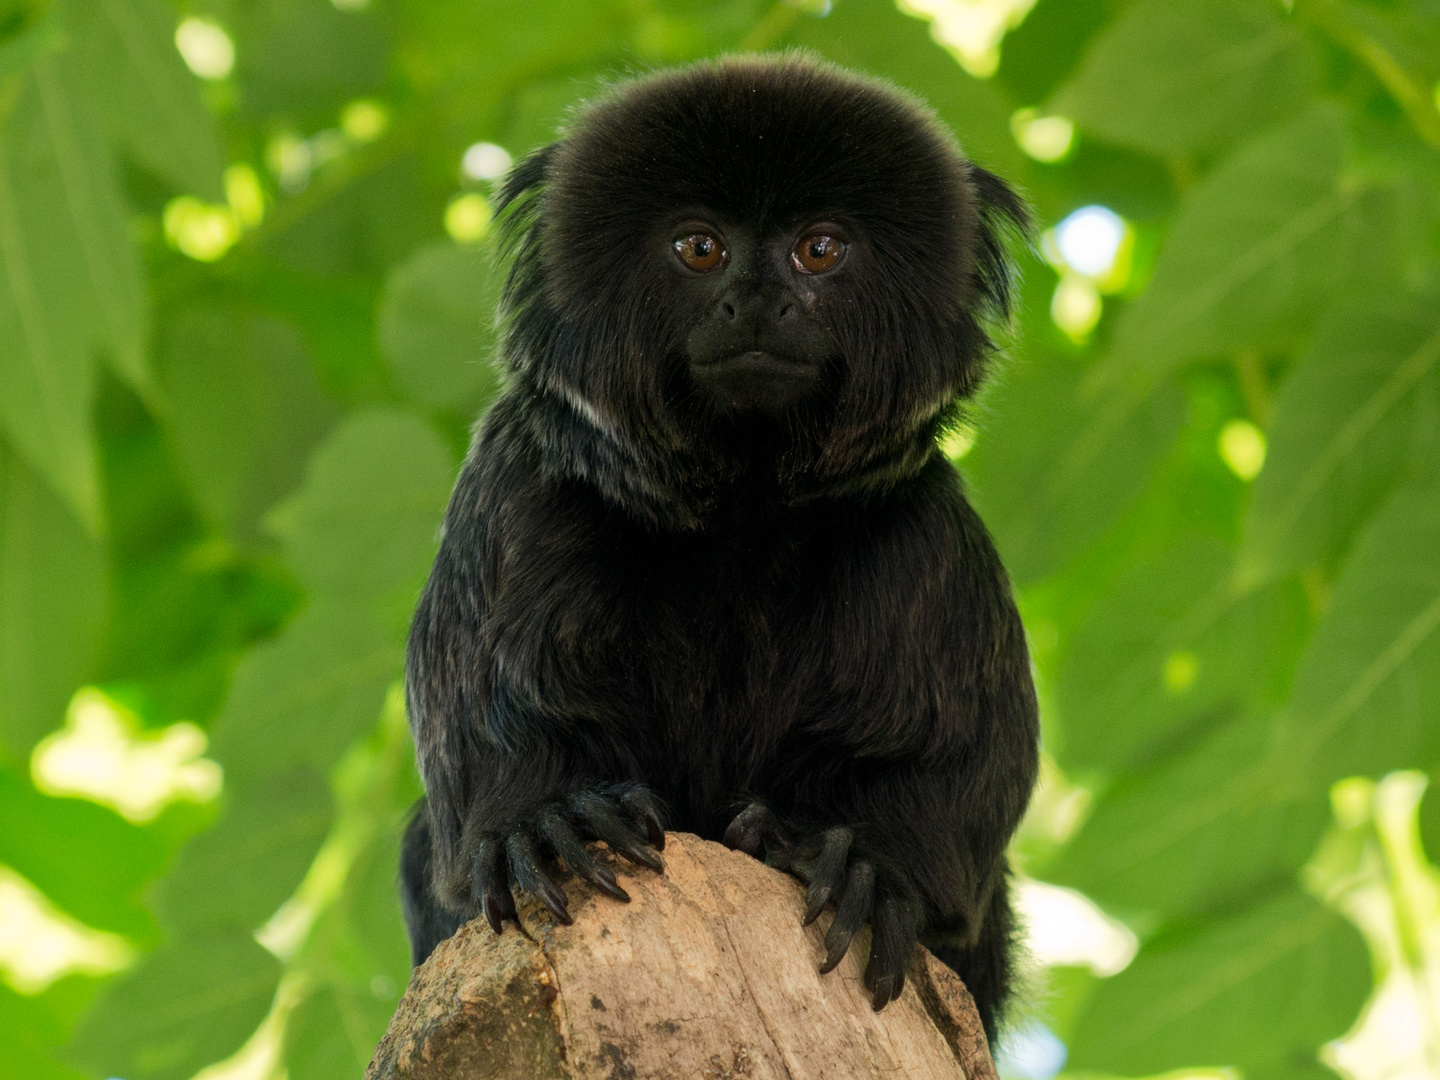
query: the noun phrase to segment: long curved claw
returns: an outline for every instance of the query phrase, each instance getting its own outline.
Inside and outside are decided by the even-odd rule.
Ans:
[[[504,845],[498,836],[489,835],[481,839],[477,847],[472,870],[473,893],[488,923],[496,934],[503,934],[503,921],[507,918],[519,921],[505,870]]]
[[[551,808],[542,813],[539,824],[541,834],[554,852],[572,872],[617,900],[630,902],[630,896],[618,883],[609,868],[595,862],[573,828],[557,809]]]
[[[837,966],[848,950],[853,936],[868,919],[872,906],[875,881],[874,868],[868,861],[855,861],[850,868],[844,892],[840,900],[836,916],[826,936],[827,957],[820,969],[820,974],[826,974]]]
[[[574,921],[568,910],[568,897],[542,869],[533,844],[526,833],[518,831],[510,834],[506,839],[506,851],[512,877],[517,885],[523,890],[538,897],[561,923],[568,925]]]
[[[613,850],[630,861],[663,873],[664,863],[660,855],[648,845],[638,831],[622,819],[614,810],[610,800],[590,792],[575,796],[571,801],[571,807],[584,826],[594,838],[604,841]]]
[[[816,919],[833,894],[840,888],[853,833],[849,828],[837,827],[827,830],[823,835],[821,851],[810,871],[810,878],[806,893],[806,910],[802,921],[803,925],[809,925]]]
[[[903,992],[906,971],[917,939],[919,915],[918,904],[912,899],[886,895],[875,902],[871,917],[872,935],[871,954],[865,975],[865,983],[873,995],[873,1008],[878,1012]]]
[[[640,788],[634,788],[621,795],[620,804],[632,818],[643,827],[649,843],[657,850],[663,850],[665,846],[665,832],[658,808],[650,793]]]

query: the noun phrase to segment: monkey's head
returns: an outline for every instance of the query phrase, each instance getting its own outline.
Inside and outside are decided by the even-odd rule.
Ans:
[[[782,58],[733,58],[660,73],[623,84],[579,114],[564,137],[520,164],[501,195],[517,257],[507,293],[509,365],[538,392],[562,401],[605,438],[630,441],[639,456],[715,454],[764,445],[783,473],[824,484],[863,474],[914,471],[933,451],[935,432],[979,380],[989,346],[984,323],[1009,311],[1010,271],[1000,232],[1028,225],[1023,204],[1001,180],[969,163],[929,111],[896,88],[793,53]]]

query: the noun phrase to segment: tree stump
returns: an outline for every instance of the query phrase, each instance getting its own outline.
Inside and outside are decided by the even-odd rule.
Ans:
[[[630,865],[600,848],[596,855],[614,870],[633,902],[619,903],[572,877],[563,880],[575,924],[565,927],[537,903],[522,907],[523,933],[510,926],[498,937],[481,918],[467,924],[417,969],[366,1074],[366,1080],[537,1080],[593,1078],[633,1080],[797,1080],[883,1077],[923,1080],[995,1080],[996,1075],[973,1002],[958,977],[926,951],[918,948],[902,996],[876,1015],[862,981],[869,936],[858,935],[847,958],[828,976],[818,975],[826,916],[802,929],[803,896],[799,882],[743,854],[687,834],[669,834],[664,875]]]

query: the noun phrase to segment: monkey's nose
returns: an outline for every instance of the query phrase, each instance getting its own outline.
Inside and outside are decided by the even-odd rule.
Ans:
[[[762,293],[741,297],[726,297],[721,300],[721,311],[726,320],[733,324],[748,325],[757,328],[768,324],[773,325],[792,316],[794,312],[793,298],[786,296],[768,296]]]

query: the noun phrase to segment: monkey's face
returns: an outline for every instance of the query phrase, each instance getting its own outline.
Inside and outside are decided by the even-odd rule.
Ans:
[[[950,138],[918,104],[889,87],[792,55],[781,59],[735,59],[667,72],[630,83],[581,114],[569,132],[512,182],[507,199],[535,194],[511,288],[511,361],[542,386],[630,433],[666,432],[691,444],[704,437],[707,417],[735,415],[777,420],[840,467],[837,447],[912,438],[972,387],[985,341],[978,319],[985,306],[1004,306],[1004,260],[988,222],[999,192],[1001,215],[1024,216],[1009,189],[967,163]]]
[[[834,221],[819,220],[783,228],[766,228],[743,222],[722,223],[719,215],[686,218],[673,226],[668,255],[676,282],[673,303],[686,328],[682,345],[688,373],[698,387],[723,409],[780,413],[823,388],[827,364],[837,349],[826,319],[827,302],[843,291],[853,244],[850,230]]]

